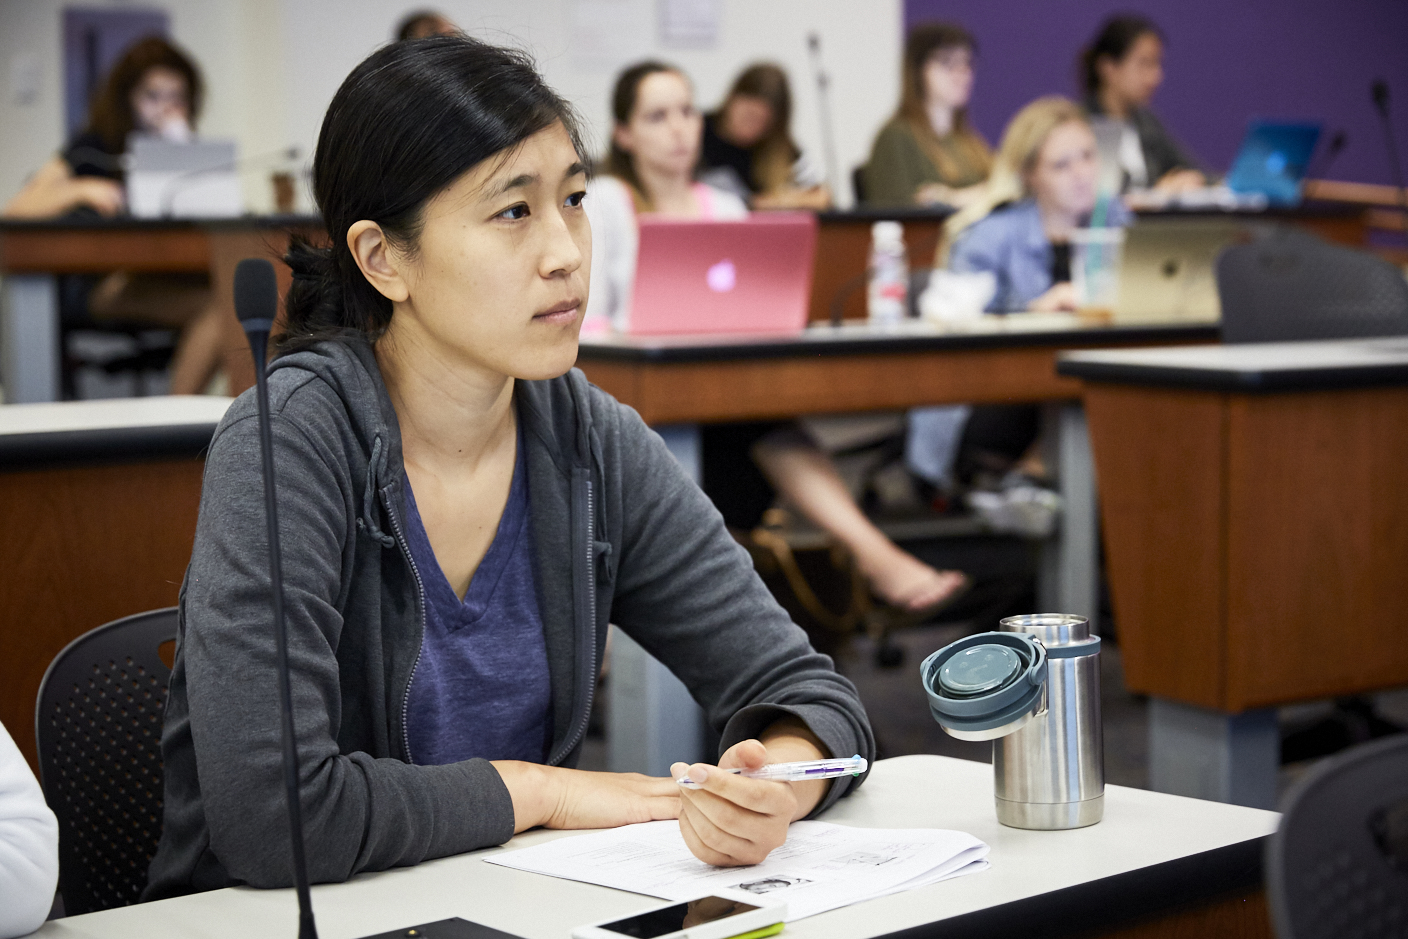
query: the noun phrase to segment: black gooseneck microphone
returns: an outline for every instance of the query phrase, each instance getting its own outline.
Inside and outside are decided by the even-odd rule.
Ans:
[[[1319,166],[1315,168],[1316,178],[1325,179],[1327,173],[1347,144],[1347,133],[1342,129],[1333,134],[1319,160]],[[1311,178],[1310,170],[1306,171],[1305,178]]]
[[[1393,130],[1389,109],[1390,93],[1388,83],[1383,78],[1378,78],[1371,85],[1371,97],[1376,110],[1379,114],[1384,128],[1386,146],[1395,185],[1404,215],[1405,231],[1408,231],[1408,190],[1405,189],[1395,136]]]
[[[278,685],[282,732],[282,759],[292,851],[292,860],[299,906],[299,939],[318,939],[311,902],[298,783],[298,762],[292,709],[281,556],[277,518],[275,475],[266,373],[267,345],[277,312],[278,288],[274,268],[268,260],[244,259],[237,264],[234,279],[234,298],[237,316],[247,336],[254,359],[268,541],[269,545],[272,607],[276,634]]]
[[[299,939],[318,939],[311,903],[298,784],[298,764],[291,697],[280,544],[278,534],[275,479],[266,372],[267,346],[277,312],[278,288],[274,267],[267,259],[241,259],[236,268],[234,280],[235,312],[248,338],[254,360],[272,590],[272,602],[277,644],[277,664],[282,733],[283,765],[295,880],[299,906]],[[458,917],[378,934],[366,939],[520,939],[508,933]]]

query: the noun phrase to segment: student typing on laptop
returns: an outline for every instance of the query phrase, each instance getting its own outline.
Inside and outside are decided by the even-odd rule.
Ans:
[[[678,68],[651,60],[627,68],[618,78],[612,97],[613,124],[610,149],[598,175],[589,184],[584,204],[593,234],[591,270],[592,289],[583,330],[627,329],[639,242],[638,215],[648,213],[677,218],[726,220],[746,218],[748,208],[736,195],[695,180],[700,154],[704,120],[695,105],[692,84]]]
[[[1163,78],[1162,62],[1164,43],[1161,32],[1153,22],[1138,15],[1119,15],[1109,18],[1078,60],[1078,72],[1086,95],[1085,106],[1094,119],[1111,123],[1119,130],[1118,159],[1125,178],[1124,189],[1155,189],[1170,193],[1200,188],[1207,184],[1195,158],[1169,133],[1149,105]]]
[[[176,141],[189,140],[201,109],[204,83],[192,59],[160,36],[140,39],[119,59],[92,100],[88,125],[62,151],[41,167],[3,209],[5,218],[46,218],[81,213],[115,216],[124,210],[122,157],[134,132]],[[216,369],[220,353],[221,328],[206,274],[118,273],[80,283],[71,303],[79,308],[71,315],[141,322],[181,329],[181,337],[171,369],[171,394],[193,394],[202,391]]]

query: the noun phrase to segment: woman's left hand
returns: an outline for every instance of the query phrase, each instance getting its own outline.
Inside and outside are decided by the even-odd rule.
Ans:
[[[674,763],[670,772],[676,778],[686,775],[701,785],[700,789],[681,788],[680,828],[687,846],[701,861],[718,866],[739,866],[757,864],[785,842],[790,822],[806,816],[825,794],[830,781],[794,783],[749,778],[741,775],[719,772],[720,768],[755,769],[770,763],[820,759],[827,756],[819,742],[800,722],[785,720],[770,727],[762,740],[744,740],[725,751],[716,768],[705,764]]]

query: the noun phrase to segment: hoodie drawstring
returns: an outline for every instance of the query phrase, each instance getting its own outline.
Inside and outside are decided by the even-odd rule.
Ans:
[[[378,470],[384,458],[383,444],[380,435],[374,438],[373,448],[367,469],[364,496],[363,516],[356,519],[356,526],[385,547],[395,546],[395,539],[381,530],[375,518],[376,498]]]

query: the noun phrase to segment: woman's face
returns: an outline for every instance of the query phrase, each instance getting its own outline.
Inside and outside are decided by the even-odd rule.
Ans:
[[[483,161],[429,201],[424,211],[424,224],[415,253],[409,256],[388,250],[403,287],[375,285],[394,300],[392,324],[382,341],[417,344],[400,352],[437,358],[456,370],[533,380],[556,377],[566,372],[576,360],[578,333],[589,287],[591,232],[583,207],[586,170],[563,125],[557,123],[529,137],[521,146]]]
[[[154,66],[146,71],[132,92],[130,100],[138,131],[169,136],[180,136],[182,130],[188,137],[190,118],[189,88],[181,73],[163,66]]]
[[[1144,33],[1138,37],[1119,61],[1101,57],[1098,64],[1102,86],[1110,91],[1128,106],[1146,107],[1163,80],[1162,59],[1163,45],[1159,37],[1151,33]]]
[[[638,169],[645,168],[662,175],[678,176],[692,173],[699,157],[702,128],[702,117],[694,106],[691,86],[681,74],[667,71],[649,74],[638,86],[635,106],[626,124],[616,126],[614,133],[617,144],[633,157]]]
[[[1028,185],[1039,206],[1045,210],[1073,217],[1085,216],[1094,209],[1097,197],[1098,162],[1096,141],[1093,132],[1085,122],[1072,120],[1059,125],[1050,132],[1039,150],[1036,162],[1029,175]]]
[[[763,98],[751,95],[737,94],[729,99],[725,107],[723,135],[736,146],[747,149],[759,143],[772,127],[774,116],[772,106]]]
[[[925,62],[922,70],[926,105],[955,109],[967,106],[971,96],[974,80],[973,55],[970,49],[960,46],[935,50]]]

